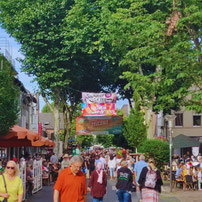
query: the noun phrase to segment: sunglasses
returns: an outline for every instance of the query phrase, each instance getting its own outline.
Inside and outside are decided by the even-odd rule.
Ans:
[[[149,161],[149,163],[155,163],[153,161]]]
[[[12,169],[13,171],[15,167],[7,167],[7,169]]]

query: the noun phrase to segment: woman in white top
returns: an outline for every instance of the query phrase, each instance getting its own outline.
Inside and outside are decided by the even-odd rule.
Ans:
[[[110,172],[110,180],[111,180],[115,178],[115,174],[116,162],[116,158],[111,154],[109,157],[108,163],[108,167]]]
[[[116,170],[118,171],[121,167],[122,156],[118,154],[117,153],[116,162]]]

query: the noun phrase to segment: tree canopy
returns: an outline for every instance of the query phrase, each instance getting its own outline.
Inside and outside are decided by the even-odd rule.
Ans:
[[[17,121],[19,109],[18,106],[19,93],[19,89],[14,83],[14,75],[16,73],[12,70],[11,65],[0,53],[1,70],[0,68],[0,136],[5,135],[9,130]]]
[[[41,93],[47,102],[48,100],[47,96],[54,101],[54,107],[49,106],[54,114],[55,124],[55,131],[56,141],[58,140],[57,135],[59,128],[59,122],[58,117],[60,104],[62,104],[64,116],[66,136],[70,134],[73,113],[81,99],[81,91],[92,91],[97,92],[103,89],[99,82],[100,80],[100,74],[103,64],[97,51],[90,54],[79,47],[75,49],[76,45],[71,37],[71,30],[67,30],[68,22],[66,18],[69,14],[74,1],[50,0],[44,2],[40,0],[35,1],[27,0],[16,1],[10,0],[6,1],[0,0],[0,6],[1,11],[0,16],[1,25],[21,44],[21,50],[25,57],[22,62],[23,70],[29,74],[34,75],[39,85]]]
[[[133,149],[138,148],[139,145],[146,139],[147,135],[147,126],[145,126],[144,121],[144,116],[143,112],[142,112],[138,110],[132,110],[130,113],[129,117],[124,122],[124,129],[123,134],[125,138],[126,139],[129,146],[133,148]]]
[[[41,88],[45,90],[59,91],[63,89],[62,94],[74,103],[80,95],[78,91],[87,90],[97,91],[102,89],[102,85],[112,89],[118,89],[122,95],[131,99],[134,88],[140,95],[142,105],[153,104],[154,110],[158,111],[163,109],[166,113],[172,109],[178,109],[181,105],[200,112],[201,84],[201,58],[200,54],[201,48],[201,4],[194,0],[165,0],[151,1],[147,0],[97,1],[66,1],[58,0],[45,2],[40,0],[34,1],[22,0],[15,4],[13,0],[0,0],[1,13],[0,17],[3,27],[22,44],[22,51],[26,56],[23,63],[25,71],[36,76]],[[192,94],[192,99],[187,100],[188,94]],[[95,85],[88,86],[89,79]],[[98,76],[98,72],[105,73]],[[121,80],[120,75],[126,80]],[[122,88],[128,83],[127,88]]]
[[[160,169],[162,169],[164,164],[169,161],[169,146],[168,142],[164,142],[160,140],[147,140],[140,144],[140,146],[138,152],[144,153],[145,154],[147,159],[152,157],[153,158],[155,159],[157,163],[157,167]]]
[[[48,105],[49,104],[45,104],[41,111],[43,113],[51,113],[51,111]],[[52,101],[51,106],[54,106],[54,103]]]
[[[165,113],[171,110],[178,110],[181,106],[185,106],[190,109],[201,111],[201,86],[202,82],[201,78],[201,30],[202,16],[200,11],[202,6],[198,1],[164,0],[153,1],[145,0],[134,0],[132,1],[125,1],[125,6],[111,8],[106,6],[106,12],[110,18],[107,22],[105,33],[102,39],[109,44],[111,44],[111,48],[115,53],[120,55],[119,65],[123,68],[125,72],[122,77],[128,80],[127,90],[130,86],[139,95],[142,106],[152,106],[155,111],[163,110]],[[192,95],[192,99],[188,99],[188,95]],[[118,5],[120,2],[113,1]]]
[[[22,46],[21,50],[24,55],[23,66],[24,71],[35,76],[43,95],[52,98],[58,115],[60,102],[63,106],[63,111],[68,133],[70,136],[73,113],[81,99],[81,91],[97,92],[102,91],[117,91],[123,98],[127,98],[132,106],[131,98],[138,97],[140,106],[149,107],[156,111],[162,110],[166,113],[172,110],[177,110],[182,106],[201,112],[201,77],[201,27],[202,19],[201,10],[202,4],[196,0],[116,0],[112,1],[104,0],[49,0],[45,1],[39,0],[0,0],[0,23]],[[190,94],[192,99],[187,99]]]

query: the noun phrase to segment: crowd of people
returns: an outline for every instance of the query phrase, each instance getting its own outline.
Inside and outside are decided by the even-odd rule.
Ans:
[[[132,192],[136,191],[136,195],[139,200],[146,201],[157,202],[159,197],[163,183],[161,178],[162,174],[156,167],[156,162],[154,158],[149,158],[146,162],[143,154],[135,157],[125,150],[98,149],[98,150],[83,151],[80,155],[72,155],[65,153],[59,158],[52,152],[45,155],[22,156],[19,160],[14,156],[12,160],[7,162],[3,160],[1,163],[2,167],[0,171],[3,175],[0,178],[0,202],[6,197],[8,202],[11,201],[21,202],[23,194],[22,180],[18,176],[18,171],[19,167],[22,163],[26,164],[26,190],[27,196],[31,195],[34,187],[34,179],[33,162],[36,160],[42,160],[42,177],[44,185],[49,185],[54,182],[54,193],[53,202],[59,202],[87,202],[87,192],[90,192],[93,202],[103,202],[107,189],[107,184],[108,180],[114,181],[116,189],[117,198],[119,202],[131,202],[132,196],[131,198]],[[182,182],[182,186],[185,191],[189,188],[201,190],[202,156],[195,157],[191,156],[188,153],[182,158],[176,155],[173,156],[172,167],[175,182]],[[15,190],[12,188],[11,183],[15,185]],[[188,178],[193,183],[188,183]]]
[[[198,153],[200,154],[196,157],[192,155],[192,157],[188,151],[182,158],[177,155],[174,154],[173,157],[172,166],[172,170],[174,173],[174,180],[177,182],[181,183],[183,187],[183,190],[187,190],[190,189],[197,190],[195,189],[201,190],[202,176],[202,157],[200,153]]]
[[[131,202],[132,197],[131,196],[133,191],[137,191],[139,194],[139,198],[143,201],[158,201],[159,192],[161,192],[161,187],[163,184],[159,170],[157,169],[155,160],[151,157],[146,163],[144,155],[140,155],[137,162],[130,154],[124,151],[120,153],[117,151],[104,150],[98,151],[93,150],[86,152],[82,152],[81,155],[69,156],[69,160],[67,169],[61,169],[61,170],[54,186],[54,202],[58,202],[60,200],[59,202],[86,201],[86,195],[88,191],[93,198],[93,202],[103,202],[105,193],[107,192],[107,180],[109,175],[109,180],[116,180],[116,184],[115,186],[117,190],[116,192],[117,198],[119,202]],[[89,178],[88,184],[86,184],[86,178]],[[64,157],[68,155],[65,154]]]
[[[27,154],[23,155],[18,159],[14,154],[13,157],[9,162],[5,157],[4,159],[0,159],[0,175],[1,173],[0,180],[0,200],[1,202],[3,198],[8,198],[7,202],[12,201],[10,202],[18,201],[18,202],[22,201],[23,197],[23,195],[18,196],[16,193],[26,192],[26,198],[30,197],[32,195],[34,187],[34,162],[37,161],[42,160],[42,169],[41,167],[42,174],[42,178],[45,178],[46,175],[49,183],[51,181],[56,181],[58,173],[57,172],[59,164],[52,164],[50,160],[50,154],[45,155],[35,154],[31,155],[27,153]],[[22,179],[18,177],[20,174],[20,170],[23,165],[26,169],[26,172],[24,171],[26,174],[25,181],[26,179],[26,190],[23,189],[22,184]],[[16,192],[16,190],[10,188],[11,183],[18,191],[18,189],[21,191]],[[46,185],[44,180],[44,185]],[[12,199],[15,198],[16,200]],[[12,166],[9,165],[12,164]]]

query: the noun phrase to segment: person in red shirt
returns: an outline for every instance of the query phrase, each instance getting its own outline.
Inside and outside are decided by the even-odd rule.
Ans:
[[[59,202],[57,201],[64,202],[86,202],[87,200],[87,196],[86,179],[85,174],[80,171],[81,168],[83,163],[83,159],[80,155],[76,155],[74,156],[73,156],[70,162],[70,167],[67,168],[63,170],[62,171],[58,177],[54,187],[53,202]]]

